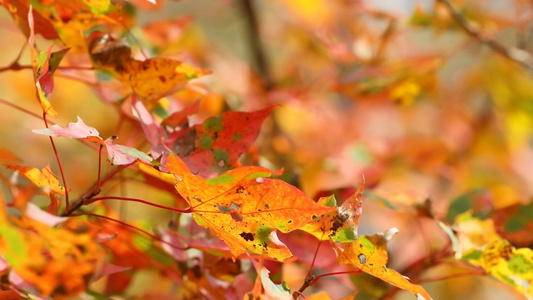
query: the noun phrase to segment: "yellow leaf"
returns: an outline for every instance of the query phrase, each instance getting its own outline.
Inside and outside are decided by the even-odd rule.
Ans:
[[[432,299],[426,291],[421,286],[413,284],[405,277],[394,270],[385,267],[388,261],[387,246],[387,241],[397,232],[397,228],[392,228],[384,233],[367,236],[362,236],[355,242],[349,243],[345,243],[338,245],[334,244],[334,250],[336,251],[339,264],[350,264],[354,265],[362,271],[389,283],[399,288],[410,292],[418,297],[422,297],[427,300]]]
[[[487,244],[482,251],[473,249],[467,252],[463,255],[463,259],[474,265],[481,267],[488,273],[503,282],[512,286],[526,295],[533,296],[533,250],[528,248],[521,248],[517,249],[511,245],[507,240],[498,240]]]
[[[36,168],[27,166],[5,165],[10,169],[15,171],[19,171],[21,176],[22,176],[30,181],[42,190],[46,195],[57,194],[61,195],[65,195],[65,189],[60,184],[55,174],[54,175],[50,169],[50,166],[48,165],[40,171]]]
[[[211,71],[205,70],[185,64],[179,61],[158,57],[143,61],[131,60],[124,65],[122,69],[117,70],[120,79],[131,84],[132,89],[137,93],[139,97],[149,102],[155,101],[164,96],[178,90],[183,89],[187,81],[212,73]]]

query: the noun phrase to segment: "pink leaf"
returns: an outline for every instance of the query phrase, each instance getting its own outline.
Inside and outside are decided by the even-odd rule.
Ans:
[[[99,135],[99,132],[95,128],[87,126],[82,120],[78,115],[77,119],[79,120],[75,123],[69,123],[66,128],[59,125],[54,125],[48,128],[49,129],[31,130],[35,133],[56,137],[65,137],[77,139],[87,139],[94,142],[104,145],[102,139]]]
[[[120,165],[129,164],[139,160],[150,165],[152,158],[145,153],[134,148],[113,143],[116,137],[109,138],[104,141],[99,135],[99,133],[96,129],[85,124],[79,116],[77,123],[69,123],[68,126],[64,127],[58,125],[54,125],[47,129],[33,130],[34,133],[57,137],[65,137],[79,139],[85,139],[97,143],[106,147],[108,154],[108,158],[113,165]]]
[[[129,164],[139,160],[150,165],[152,158],[144,153],[134,148],[117,144],[113,142],[117,137],[112,137],[105,140],[104,142],[108,152],[108,156],[111,163],[115,165],[120,165]]]
[[[160,145],[160,138],[166,136],[162,128],[157,122],[155,118],[145,106],[142,101],[139,100],[137,95],[134,93],[132,97],[133,110],[139,119],[144,132],[147,139],[152,145],[151,149],[151,153],[154,159],[159,157],[162,152]]]
[[[42,210],[34,204],[30,202],[30,203],[27,204],[26,211],[26,215],[32,219],[36,220],[49,226],[54,226],[68,219],[69,218],[63,217],[59,217]]]
[[[108,275],[125,271],[126,271],[132,268],[130,267],[123,267],[108,263],[104,263],[103,267],[100,269],[98,273],[93,276],[93,280],[95,281],[103,277]]]

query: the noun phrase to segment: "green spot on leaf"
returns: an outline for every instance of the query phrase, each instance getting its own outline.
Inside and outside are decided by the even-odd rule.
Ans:
[[[261,243],[270,241],[270,234],[273,230],[273,228],[269,226],[265,225],[263,226],[259,226],[256,231],[256,235],[259,242]]]
[[[213,142],[212,138],[210,136],[206,135],[202,135],[199,139],[199,144],[200,148],[204,149],[208,149],[212,146]]]
[[[204,120],[203,126],[204,130],[209,131],[220,131],[220,130],[224,129],[224,127],[222,123],[223,120],[222,116],[216,116],[210,118],[205,121]]]
[[[205,228],[209,226],[207,224],[203,218],[201,216],[196,213],[192,213],[193,218],[197,224]]]
[[[325,202],[324,205],[329,207],[333,207],[337,206],[337,201],[334,195],[332,195],[328,197]]]
[[[230,174],[223,174],[219,176],[214,178],[208,179],[206,181],[208,184],[213,185],[222,185],[230,183],[234,181],[236,179]]]
[[[237,141],[241,139],[242,137],[243,136],[239,133],[235,133],[232,137],[232,138],[233,141]]]
[[[197,75],[193,73],[188,73],[190,74],[185,74],[184,77],[184,79],[189,80],[197,78]]]
[[[463,255],[462,259],[465,260],[477,260],[481,259],[483,252],[478,250],[473,250],[472,252],[466,253]]]
[[[357,237],[353,228],[348,228],[350,229],[339,230],[336,234],[332,239],[336,242],[352,242],[356,240],[358,238]]]
[[[219,166],[217,167],[223,168],[229,165],[229,158],[228,154],[224,151],[220,149],[214,149],[213,152],[215,160],[215,164]]]
[[[533,267],[531,263],[531,261],[529,261],[521,255],[514,255],[512,256],[511,256],[509,261],[508,263],[510,271],[511,269],[514,273],[521,274],[525,274],[529,273],[533,271]]]

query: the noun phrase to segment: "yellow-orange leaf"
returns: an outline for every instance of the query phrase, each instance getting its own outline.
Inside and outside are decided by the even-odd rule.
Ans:
[[[87,288],[88,281],[103,261],[105,254],[92,235],[85,233],[76,233],[69,229],[67,224],[62,228],[55,228],[25,216],[19,219],[11,218],[6,215],[5,206],[0,192],[0,254],[7,263],[10,269],[26,282],[24,284],[11,282],[15,284],[21,284],[22,289],[28,288],[33,293],[42,296],[76,296]]]
[[[208,179],[193,175],[183,161],[171,153],[167,162],[167,168],[176,178],[175,186],[178,191],[188,202],[196,222],[202,226],[210,229],[217,236],[230,246],[232,255],[236,257],[248,251],[265,255],[281,261],[292,256],[288,248],[277,239],[276,229],[282,232],[287,232],[298,229],[310,221],[313,216],[322,215],[337,208],[335,207],[326,207],[315,202],[298,189],[280,180],[264,178],[270,176],[273,172],[267,169],[259,167],[245,167],[237,168],[227,172],[216,178]]]
[[[386,267],[388,259],[387,250],[387,242],[398,230],[393,228],[384,233],[367,236],[361,236],[357,241],[350,243],[346,243],[338,245],[334,244],[334,248],[337,253],[337,259],[340,264],[350,264],[354,265],[362,271],[381,279],[401,289],[411,292],[420,299],[432,299],[422,286],[413,284],[405,277],[393,270]]]
[[[117,70],[120,79],[131,84],[132,87],[139,97],[150,102],[158,99],[163,96],[183,88],[187,81],[212,73],[210,71],[201,69],[181,62],[181,61],[158,57],[143,61],[131,60],[123,65],[123,69]]]
[[[48,164],[42,171],[33,167],[27,166],[5,165],[10,169],[15,171],[19,171],[20,175],[29,180],[38,187],[47,195],[54,194],[65,195],[65,189],[60,184],[55,174],[53,174]]]

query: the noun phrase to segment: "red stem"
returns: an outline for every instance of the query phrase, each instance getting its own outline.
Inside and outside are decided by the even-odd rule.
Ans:
[[[299,291],[295,291],[294,293],[298,294],[300,296],[305,299],[306,299],[306,297],[303,293]]]
[[[42,115],[40,115],[36,113],[30,111],[17,105],[7,101],[3,99],[0,99],[0,103],[2,103],[6,105],[21,111],[27,114],[40,119],[42,118]],[[49,121],[50,123],[55,124],[55,122],[51,121]]]
[[[121,197],[93,197],[95,198],[87,199],[84,203],[85,205],[101,200],[121,200],[126,201],[137,202],[145,204],[152,206],[183,213],[190,213],[191,209],[190,208],[186,209],[181,209],[167,206],[161,205],[144,200],[135,198]]]
[[[104,219],[110,221],[118,223],[124,226],[141,232],[162,243],[166,244],[175,249],[182,250],[186,250],[191,248],[189,246],[185,247],[179,247],[171,243],[167,242],[153,234],[150,233],[140,228],[124,222],[105,216],[96,214],[88,213],[79,213],[77,214],[72,214],[69,216],[82,216],[84,215],[91,216]]]
[[[132,164],[128,164],[126,165],[122,165],[114,171],[108,175],[101,181],[100,182],[100,186],[102,185],[110,179],[119,172],[130,166]]]
[[[65,179],[64,171],[62,165],[57,149],[53,140],[52,136],[50,136],[51,145],[52,145],[56,159],[58,163],[58,167],[59,167],[62,179],[65,190],[65,200],[66,206],[65,211],[69,211],[70,207],[69,194],[66,180]],[[49,128],[46,116],[47,112],[45,111],[42,116],[45,124],[45,128]]]
[[[315,251],[314,256],[312,261],[308,272],[306,276],[306,278],[309,278],[311,275],[314,264],[316,260],[317,255],[322,242],[322,238],[323,238],[325,232],[323,232],[321,239],[319,241]]]
[[[93,191],[93,194],[96,195],[99,193],[101,184],[101,162],[103,145],[100,145],[99,149],[98,162],[98,169],[97,182]]]

